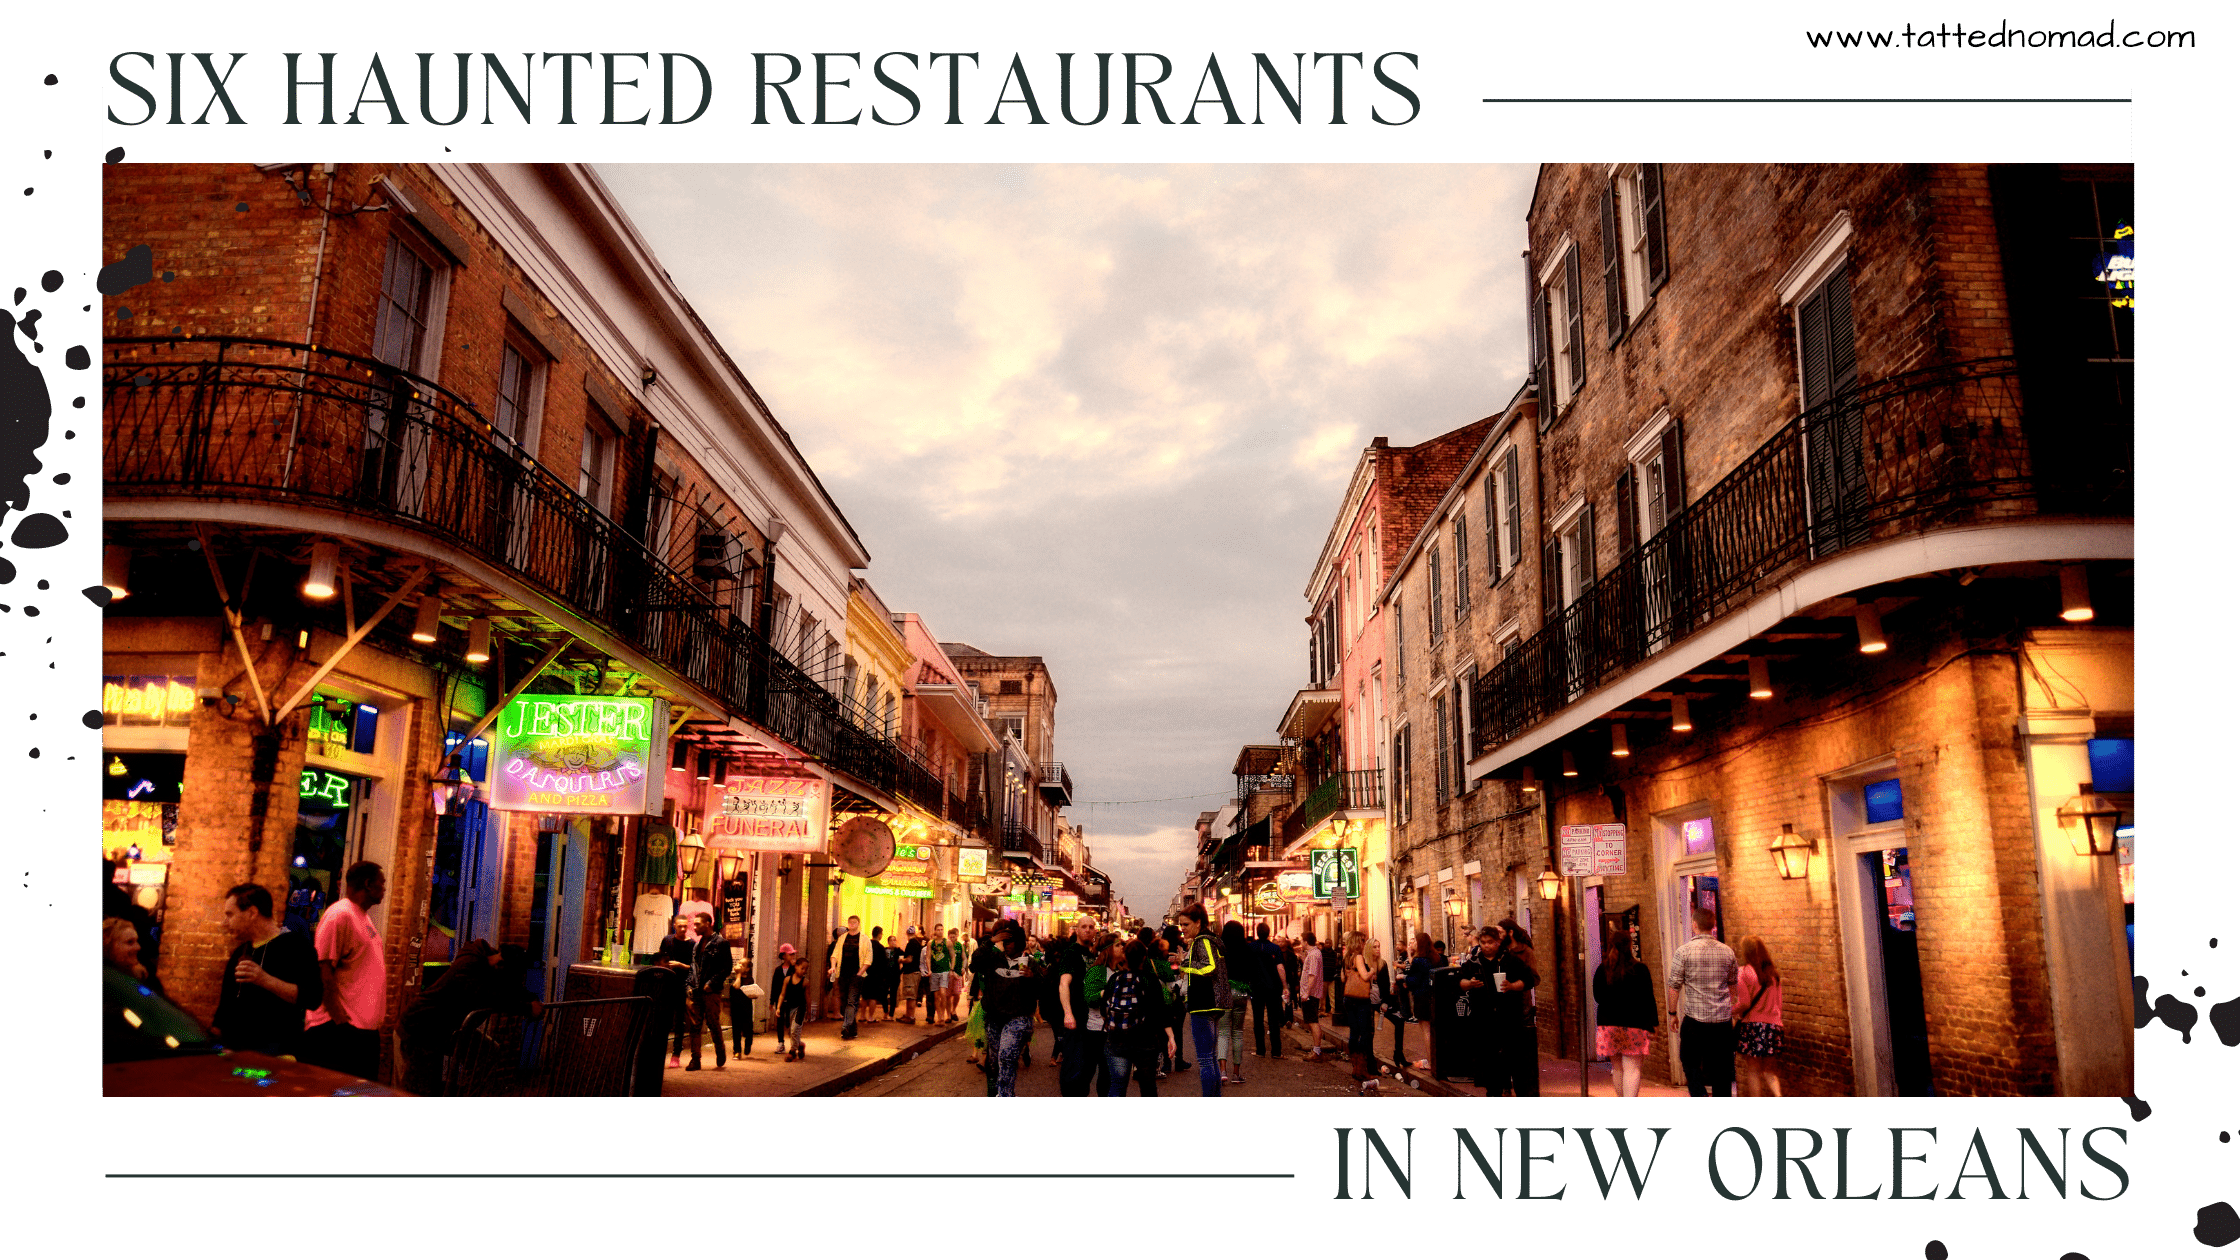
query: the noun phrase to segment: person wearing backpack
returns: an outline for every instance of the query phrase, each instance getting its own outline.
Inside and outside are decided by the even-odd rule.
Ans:
[[[1221,1097],[1222,1076],[1217,1061],[1216,1022],[1233,1003],[1221,952],[1207,929],[1208,917],[1203,904],[1194,902],[1184,907],[1179,918],[1185,953],[1180,969],[1185,979],[1185,1001],[1203,1097]]]
[[[1130,1072],[1134,1072],[1140,1097],[1157,1097],[1160,1057],[1173,1055],[1176,1043],[1166,1010],[1165,986],[1160,982],[1151,952],[1140,939],[1124,938],[1115,942],[1106,955],[1106,974],[1102,990],[1104,1030],[1104,1058],[1108,1074],[1107,1097],[1126,1097]]]
[[[1248,1007],[1262,987],[1255,972],[1258,959],[1242,923],[1233,919],[1225,924],[1220,935],[1220,947],[1232,1000],[1217,1024],[1216,1053],[1224,1084],[1244,1084],[1241,1072],[1245,1041],[1244,1034]]]

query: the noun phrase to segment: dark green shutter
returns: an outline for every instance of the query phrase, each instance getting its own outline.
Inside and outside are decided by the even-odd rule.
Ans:
[[[1565,257],[1565,289],[1567,313],[1568,340],[1571,350],[1570,361],[1570,389],[1574,395],[1583,387],[1585,375],[1585,360],[1583,326],[1583,292],[1578,248],[1575,244]]]
[[[1505,497],[1505,523],[1510,554],[1521,564],[1522,550],[1520,486],[1518,451],[1511,449],[1503,462],[1502,491]]]
[[[1661,164],[1643,163],[1640,168],[1640,179],[1643,202],[1643,225],[1648,276],[1647,289],[1653,295],[1668,278],[1669,263],[1666,243],[1664,190]]]
[[[1627,312],[1622,271],[1622,246],[1618,224],[1617,184],[1613,181],[1605,186],[1598,198],[1599,203],[1605,296],[1606,346],[1614,346],[1623,335],[1627,324]]]
[[[1639,541],[1638,506],[1636,502],[1634,467],[1629,464],[1618,476],[1615,489],[1616,522],[1620,563],[1635,549]]]
[[[1544,544],[1540,578],[1544,627],[1554,625],[1563,605],[1562,598],[1561,548],[1558,539],[1551,537]]]
[[[1488,465],[1483,478],[1486,561],[1490,586],[1499,582],[1501,565],[1498,534],[1499,510],[1497,488],[1498,468]]]

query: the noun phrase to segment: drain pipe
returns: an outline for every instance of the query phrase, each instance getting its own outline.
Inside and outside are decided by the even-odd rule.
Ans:
[[[323,278],[323,261],[331,225],[336,163],[321,164],[328,184],[321,212],[321,219],[303,341],[307,348],[303,353],[303,364],[299,372],[298,395],[291,419],[290,430],[282,477],[282,488],[288,486],[299,436],[303,405],[302,391],[308,380],[310,347],[314,345],[316,317]]]

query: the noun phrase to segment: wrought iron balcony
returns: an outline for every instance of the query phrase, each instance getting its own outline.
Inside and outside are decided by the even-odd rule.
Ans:
[[[469,403],[442,387],[378,361],[298,344],[246,338],[116,338],[104,344],[105,493],[112,499],[180,498],[246,500],[314,507],[397,524],[460,551],[541,593],[808,755],[881,790],[895,790],[907,759],[892,741],[854,721],[840,700],[740,619],[712,605],[698,586],[663,563],[632,534],[494,429]]]
[[[1039,786],[1045,802],[1055,808],[1067,807],[1072,803],[1073,783],[1063,763],[1045,763],[1040,766]]]
[[[1341,810],[1364,809],[1381,809],[1383,805],[1382,773],[1377,769],[1336,772],[1325,778],[1311,790],[1298,808],[1298,833],[1302,833],[1327,817]]]
[[[1005,856],[1019,856],[1029,858],[1040,864],[1047,864],[1047,855],[1045,847],[1035,833],[1015,820],[1005,820],[1001,829],[1003,852]]]
[[[1630,550],[1539,632],[1479,677],[1472,695],[1476,755],[1483,755],[1528,732],[1595,688],[1610,682],[1813,564],[1866,545],[1944,527],[2053,516],[2128,517],[2132,512],[2131,417],[2127,408],[2101,415],[2062,399],[2039,400],[2033,429],[2024,426],[2021,379],[2013,358],[1991,358],[1946,365],[1871,383],[1796,417],[1654,536]]]

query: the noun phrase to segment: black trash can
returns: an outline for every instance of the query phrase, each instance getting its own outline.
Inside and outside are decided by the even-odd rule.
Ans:
[[[642,1035],[636,1057],[636,1067],[631,1094],[635,1096],[659,1096],[662,1091],[665,1049],[669,1034],[683,1010],[685,999],[683,973],[666,965],[637,968],[632,987],[632,994],[653,998],[653,1009]]]
[[[1434,970],[1432,977],[1432,1011],[1424,1017],[1430,1026],[1430,1054],[1431,1072],[1435,1079],[1444,1080],[1459,1076],[1474,1080],[1479,1058],[1475,1020],[1457,1013],[1457,1002],[1466,995],[1459,986],[1460,969],[1457,965]]]

